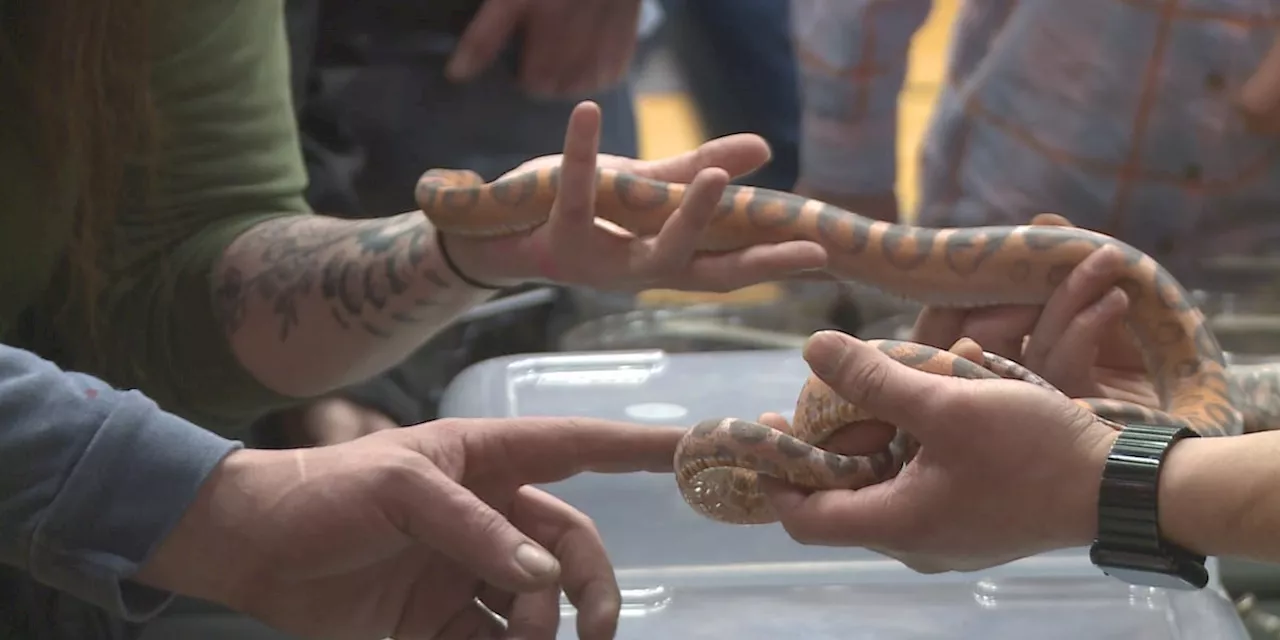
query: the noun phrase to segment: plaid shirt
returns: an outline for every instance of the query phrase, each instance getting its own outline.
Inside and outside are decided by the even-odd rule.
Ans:
[[[1253,75],[1280,28],[1280,0],[967,0],[954,26],[946,77],[919,158],[921,183],[916,223],[931,227],[1023,223],[1039,212],[1060,212],[1078,225],[1117,236],[1152,255],[1182,279],[1195,271],[1196,259],[1233,254],[1264,254],[1280,240],[1280,137],[1250,132],[1232,100],[1241,85]],[[791,0],[805,104],[800,181],[826,193],[850,196],[894,191],[898,101],[906,73],[910,41],[933,7],[930,0]]]

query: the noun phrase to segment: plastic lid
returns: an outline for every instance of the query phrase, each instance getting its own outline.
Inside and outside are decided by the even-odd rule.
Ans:
[[[585,474],[544,487],[593,518],[602,535],[624,590],[624,616],[619,638],[778,638],[793,634],[802,638],[870,638],[903,639],[948,637],[1021,640],[1033,634],[1047,638],[1248,639],[1231,603],[1215,589],[1188,593],[1133,587],[1107,577],[1092,566],[1083,548],[1053,552],[974,574],[921,575],[866,549],[807,546],[794,542],[779,525],[735,526],[714,522],[692,511],[679,495],[670,474]],[[809,370],[797,350],[669,354],[656,351],[502,357],[477,364],[460,374],[444,393],[440,415],[454,417],[584,416],[666,425],[691,425],[706,418],[731,417],[753,418],[769,410],[789,416]],[[572,608],[566,608],[562,631],[572,635]]]

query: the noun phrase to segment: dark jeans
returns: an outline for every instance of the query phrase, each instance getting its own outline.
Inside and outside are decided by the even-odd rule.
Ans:
[[[773,189],[792,190],[798,175],[800,116],[798,82],[790,31],[789,0],[660,0],[666,15],[664,36],[676,55],[690,94],[696,105],[710,137],[742,132],[757,133],[767,140],[774,152],[770,164],[740,182]]]

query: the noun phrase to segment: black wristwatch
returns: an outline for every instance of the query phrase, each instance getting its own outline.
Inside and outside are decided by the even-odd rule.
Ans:
[[[1166,452],[1183,438],[1199,436],[1193,429],[1131,424],[1125,426],[1112,446],[1103,474],[1098,503],[1098,532],[1090,551],[1091,561],[1109,576],[1134,585],[1183,590],[1202,589],[1208,582],[1206,558],[1165,540],[1160,531],[1158,497],[1159,478]]]

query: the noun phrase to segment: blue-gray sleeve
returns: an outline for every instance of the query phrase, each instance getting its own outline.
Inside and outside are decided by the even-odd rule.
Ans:
[[[170,601],[172,595],[129,581],[182,515],[213,468],[240,443],[223,438],[159,409],[152,401],[136,391],[117,391],[94,377],[65,371],[29,352],[0,344],[0,561],[29,573],[35,580],[96,605],[133,622],[155,616]]]

